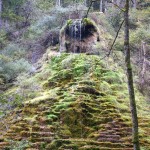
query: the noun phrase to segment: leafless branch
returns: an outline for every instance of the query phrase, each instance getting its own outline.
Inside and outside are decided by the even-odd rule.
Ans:
[[[134,4],[133,0],[130,1]]]
[[[87,18],[88,16],[88,14],[92,6],[93,2],[96,2],[96,0],[91,0],[90,6],[89,7],[87,13],[84,18]]]
[[[119,8],[121,7],[116,4],[112,2],[110,2],[120,10],[124,12],[125,12],[125,9],[121,8]]]
[[[111,46],[111,47],[108,54],[106,55],[109,56],[116,41],[122,26],[123,25],[125,20],[123,20],[122,23],[121,23],[116,35],[112,45]]]

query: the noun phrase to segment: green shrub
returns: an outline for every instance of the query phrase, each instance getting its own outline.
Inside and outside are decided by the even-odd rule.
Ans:
[[[144,27],[139,28],[135,31],[131,31],[130,38],[130,43],[133,45],[137,45],[138,47],[140,43],[140,46],[142,41],[143,41],[147,43],[150,43],[150,25],[149,27],[145,28],[147,27],[144,28]]]
[[[123,51],[124,49],[124,43],[123,39],[119,39],[118,42],[117,40],[114,46],[115,50],[118,51]]]
[[[26,149],[29,145],[29,142],[27,140],[23,140],[21,141],[16,141],[18,142],[14,141],[10,141],[11,143],[11,147],[12,145],[11,150],[22,150]]]
[[[26,72],[30,70],[31,66],[28,62],[28,61],[23,58],[26,56],[26,49],[25,49],[18,44],[11,43],[7,45],[4,49],[0,51],[0,75],[4,77],[3,79],[8,80],[6,81],[13,80],[18,75],[23,72]]]
[[[123,18],[121,12],[120,14],[120,10],[113,8],[109,8],[106,17],[107,15],[107,18],[111,25],[116,29],[120,26],[120,23],[122,19]]]
[[[7,40],[6,31],[4,30],[0,30],[0,49],[1,49],[7,44]]]
[[[40,16],[34,24],[32,24],[25,36],[33,40],[34,39],[36,38],[46,31],[47,33],[48,29],[50,31],[56,30],[59,31],[59,30],[62,26],[63,24],[62,23],[66,21],[68,18],[69,17],[68,14],[70,10],[67,8],[54,8],[51,10],[50,14],[47,15],[43,14],[45,15]],[[49,15],[51,14],[52,14],[53,15]]]
[[[20,95],[24,97],[25,100],[29,98],[34,98],[38,95],[41,90],[41,86],[39,84],[38,78],[32,77],[28,74],[26,73],[21,73],[16,79],[15,83],[14,83],[18,88],[17,90]]]
[[[11,43],[8,45],[0,52],[1,54],[6,56],[9,57],[14,60],[19,59],[25,56],[26,49],[25,49],[19,45],[17,44]]]
[[[0,66],[2,66],[0,72],[0,74],[3,74],[4,75],[6,80],[9,81],[7,80],[11,80],[18,76],[20,73],[24,72],[28,72],[31,68],[31,66],[28,62],[28,61],[22,58],[20,59],[15,61],[11,61],[4,63],[6,62],[0,61]]]
[[[22,106],[22,104],[24,97],[16,93],[10,95],[6,95],[3,93],[1,93],[0,98],[0,118],[4,115],[8,113],[14,109],[14,108]]]
[[[130,20],[129,21],[131,30],[132,29],[136,29],[138,26],[138,16],[139,14],[137,9],[132,9],[130,12]]]
[[[102,79],[107,82],[111,84],[114,83],[122,83],[122,79],[120,75],[119,77],[119,74],[117,72],[109,71],[105,73],[103,73],[103,75]]]

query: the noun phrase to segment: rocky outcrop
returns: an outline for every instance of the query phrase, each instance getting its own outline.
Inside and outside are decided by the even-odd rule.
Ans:
[[[62,29],[60,33],[60,52],[85,53],[92,53],[90,54],[98,53],[98,50],[96,49],[96,45],[101,41],[99,29],[96,24],[95,22],[90,19],[86,18],[82,19],[80,19],[68,20],[68,21],[64,27]]]

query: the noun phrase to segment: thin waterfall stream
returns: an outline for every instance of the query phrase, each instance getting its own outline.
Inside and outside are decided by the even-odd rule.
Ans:
[[[82,36],[82,32],[83,34],[82,29],[82,19],[78,19],[74,21],[69,27],[69,35],[72,39],[72,42],[78,41],[81,45]],[[74,46],[73,50],[74,48],[74,53],[80,53],[81,52],[79,47],[75,48],[75,44]]]
[[[61,6],[61,0],[57,0],[56,2],[56,6]]]

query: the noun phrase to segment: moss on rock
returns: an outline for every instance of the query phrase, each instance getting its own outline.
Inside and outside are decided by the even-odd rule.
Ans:
[[[70,54],[61,54],[61,55],[52,57],[52,58],[47,65],[47,69],[51,70],[51,76],[50,76],[42,81],[44,87],[41,96],[26,101],[20,111],[16,110],[13,114],[6,117],[3,121],[9,122],[10,130],[3,134],[3,138],[0,138],[0,144],[4,142],[4,138],[14,140],[27,138],[32,144],[29,148],[34,148],[42,150],[44,141],[44,149],[51,150],[61,150],[68,149],[79,150],[114,149],[114,150],[121,149],[128,150],[132,149],[131,134],[131,121],[129,109],[129,104],[127,101],[128,95],[126,85],[120,74],[117,70],[111,70],[105,66],[98,56],[88,56],[85,54],[74,55]],[[145,120],[143,115],[139,117],[140,135],[140,141],[143,147],[148,148],[150,144],[149,135],[149,114]],[[147,111],[141,109],[145,109],[140,106],[138,110],[142,114],[148,114],[148,109],[146,105]],[[1,130],[5,130],[5,126],[0,123]],[[141,106],[145,105],[145,101],[141,100],[143,104]],[[20,114],[18,118],[16,114]]]

